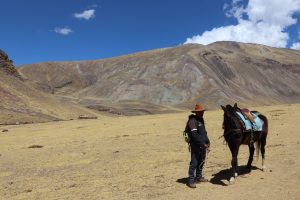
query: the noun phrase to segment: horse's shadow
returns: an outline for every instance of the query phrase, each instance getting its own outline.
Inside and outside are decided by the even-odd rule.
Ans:
[[[214,177],[209,181],[213,184],[225,186],[229,185],[228,184],[228,180],[230,177],[230,176],[232,172],[230,167],[229,169],[225,169],[220,171],[219,172],[212,175]],[[243,177],[243,175],[249,174],[251,172],[245,165],[243,166],[239,166],[239,177]],[[252,166],[251,170],[255,170],[260,169],[255,166]]]
[[[226,169],[219,171],[219,172],[212,175],[214,177],[212,178],[211,178],[209,182],[213,184],[225,186],[229,185],[227,183],[229,178],[231,174],[231,169]],[[239,176],[241,177],[246,174],[249,174],[250,172],[250,170],[245,167],[247,166],[240,166],[239,169]],[[187,184],[188,180],[187,176],[186,178],[181,178],[176,180],[176,182],[183,184]],[[251,170],[255,170],[260,169],[255,166],[252,166]]]

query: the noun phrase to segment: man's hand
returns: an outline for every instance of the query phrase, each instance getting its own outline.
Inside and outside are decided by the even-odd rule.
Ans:
[[[208,154],[209,151],[210,153],[210,145],[209,144],[205,144],[204,146]]]

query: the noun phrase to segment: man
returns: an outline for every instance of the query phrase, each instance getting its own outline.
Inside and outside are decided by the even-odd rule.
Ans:
[[[210,142],[206,131],[203,117],[205,109],[202,104],[196,104],[195,109],[191,111],[193,114],[189,116],[189,119],[186,126],[186,131],[188,134],[190,139],[191,157],[188,174],[189,175],[188,180],[187,186],[191,188],[196,188],[196,183],[205,182],[209,181],[208,180],[202,176],[202,173],[203,167],[205,163],[206,151],[209,147],[210,146]],[[196,178],[195,175],[195,171],[196,173]]]

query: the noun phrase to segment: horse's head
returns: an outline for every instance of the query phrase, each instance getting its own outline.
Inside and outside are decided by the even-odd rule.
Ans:
[[[222,104],[221,107],[224,111],[223,128],[225,130],[232,129],[236,129],[240,128],[240,124],[237,117],[236,112],[236,111],[238,108],[236,102],[233,107],[231,105],[227,104],[225,108]]]

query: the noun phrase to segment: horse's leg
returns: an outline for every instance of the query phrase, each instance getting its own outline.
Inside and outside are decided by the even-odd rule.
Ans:
[[[253,158],[255,149],[253,144],[249,144],[248,147],[249,145],[249,157],[246,168],[250,171],[251,171],[251,165],[253,161]]]
[[[261,144],[260,148],[262,156],[262,170],[265,171],[266,171],[265,160],[265,150],[266,140],[268,133],[268,119],[263,115],[261,115],[259,116],[261,120],[263,120],[264,124],[263,122],[263,131],[261,137]]]
[[[265,158],[265,152],[266,138],[265,134],[263,133],[264,134],[261,139],[261,148],[262,162],[262,171],[266,171]]]
[[[237,157],[238,155],[239,145],[233,142],[233,144],[230,144],[229,147],[231,151],[232,157],[231,165],[232,167],[232,172],[230,180],[229,179],[230,184],[233,184],[235,180],[235,177],[239,176],[238,175],[238,162]]]
[[[234,156],[235,166],[234,178],[235,177],[237,177],[239,172],[238,163],[238,154],[240,145],[239,143],[236,147],[235,153],[236,152]]]

